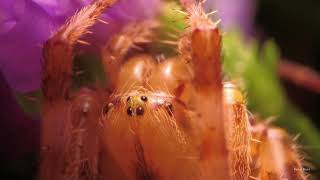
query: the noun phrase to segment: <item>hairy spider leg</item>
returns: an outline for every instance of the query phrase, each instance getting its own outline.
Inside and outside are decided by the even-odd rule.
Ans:
[[[257,179],[266,180],[282,179],[295,180],[306,180],[306,171],[301,163],[303,158],[299,155],[297,146],[294,144],[294,140],[282,129],[273,127],[265,123],[258,123],[253,125],[251,129],[253,138],[257,140],[256,142],[252,142],[252,159],[251,170],[252,168],[251,176]]]
[[[44,60],[42,80],[42,89],[45,97],[47,101],[57,101],[57,99],[66,99],[68,96],[72,78],[73,52],[74,44],[84,42],[80,40],[81,37],[89,32],[88,28],[90,28],[96,21],[100,15],[104,10],[112,5],[116,0],[99,0],[85,7],[72,17],[70,18],[68,22],[64,25],[45,43],[43,51]]]
[[[225,106],[224,107],[224,114],[228,117],[225,125],[227,138],[227,142],[228,148],[230,152],[229,161],[231,168],[232,175],[232,179],[237,180],[249,179],[250,175],[251,151],[251,133],[249,129],[250,125],[248,118],[248,114],[244,98],[241,92],[233,83],[229,82],[224,82],[224,89],[223,93]]]
[[[70,94],[70,89],[72,81],[73,52],[75,44],[85,42],[79,39],[85,34],[89,32],[88,28],[92,26],[103,11],[117,1],[115,0],[98,0],[85,7],[77,13],[50,38],[44,45],[43,54],[44,59],[42,77],[42,89],[44,97],[42,113],[41,152],[41,164],[39,172],[39,179],[56,180],[82,179],[88,177],[96,177],[97,170],[96,163],[96,149],[89,146],[88,138],[93,143],[96,141],[90,137],[95,123],[89,124],[84,125],[79,122],[86,121],[97,122],[96,111],[99,106],[99,101],[96,100],[96,95],[90,91],[82,91],[77,94],[81,100],[74,98]],[[75,146],[73,140],[79,143]],[[82,128],[88,125],[87,129]]]
[[[223,115],[223,91],[221,73],[221,35],[215,23],[212,22],[207,16],[203,10],[201,3],[190,3],[185,6],[187,13],[188,27],[183,38],[189,38],[182,41],[189,43],[190,48],[191,66],[193,69],[194,74],[192,82],[194,89],[192,100],[187,106],[193,107],[193,111],[197,113],[198,115],[194,117],[194,126],[196,130],[196,135],[194,140],[200,150],[200,160],[203,177],[203,179],[230,179],[231,173],[229,167],[229,153],[227,148],[225,126],[225,118]],[[185,57],[184,53],[181,57]]]

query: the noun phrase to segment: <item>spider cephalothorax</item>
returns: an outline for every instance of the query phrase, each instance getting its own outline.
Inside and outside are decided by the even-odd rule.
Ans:
[[[142,49],[139,44],[149,44],[152,39],[152,31],[160,25],[156,20],[148,20],[141,22],[132,22],[115,35],[102,47],[101,54],[102,63],[110,84],[111,93],[107,93],[100,87],[93,89],[84,88],[76,92],[71,92],[73,52],[73,47],[77,42],[84,43],[79,37],[89,32],[88,28],[93,25],[103,11],[114,3],[114,0],[97,0],[77,13],[49,39],[44,48],[43,94],[44,92],[42,139],[42,160],[40,170],[40,179],[68,180],[73,179],[104,179],[119,180],[123,179],[142,180],[168,180],[255,179],[305,179],[303,172],[296,169],[303,169],[295,148],[284,131],[271,127],[267,124],[250,121],[241,91],[231,82],[222,83],[221,66],[221,35],[216,23],[212,22],[204,12],[201,4],[190,1],[184,2],[187,17],[188,27],[176,44],[178,53],[174,56],[157,62],[150,53],[127,53],[133,49]],[[269,160],[275,161],[275,167]]]

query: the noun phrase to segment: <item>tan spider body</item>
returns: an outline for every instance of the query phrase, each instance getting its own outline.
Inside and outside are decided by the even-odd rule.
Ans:
[[[84,88],[77,92],[72,93],[70,89],[72,71],[73,47],[77,42],[84,43],[79,38],[88,32],[88,28],[92,26],[104,9],[112,5],[115,1],[107,0],[99,0],[80,11],[47,42],[44,49],[43,91],[45,100],[43,105],[42,156],[39,178],[57,180],[102,179],[119,180],[123,179],[142,180],[165,180],[258,179],[305,179],[302,171],[297,171],[301,166],[298,155],[285,132],[261,123],[260,124],[250,123],[242,94],[232,83],[223,83],[221,76],[221,36],[216,24],[210,21],[202,9],[201,4],[185,4],[189,27],[177,44],[180,54],[157,63],[149,54],[141,54],[128,57],[128,52],[142,43],[150,43],[153,30],[159,24],[152,20],[130,24],[106,43],[101,52],[102,61],[113,93],[107,93],[101,90],[92,90]],[[273,166],[271,160],[277,165]]]

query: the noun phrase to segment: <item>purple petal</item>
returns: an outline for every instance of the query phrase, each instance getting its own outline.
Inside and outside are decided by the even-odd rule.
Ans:
[[[69,12],[74,10],[75,6],[72,6],[72,2],[69,0],[32,0],[33,2],[37,4],[51,16],[65,16]]]
[[[39,87],[40,75],[41,43],[45,41],[49,37],[50,33],[56,25],[52,22],[50,17],[48,16],[38,7],[31,3],[27,2],[25,4],[25,9],[24,13],[12,11],[10,15],[11,21],[5,21],[1,22],[1,29],[4,29],[8,32],[0,35],[0,66],[1,70],[13,89],[29,91],[34,89],[34,87]]]
[[[225,29],[238,28],[244,32],[247,33],[251,33],[252,30],[255,10],[255,0],[208,0],[206,3],[206,8],[212,10],[217,9],[218,13],[222,20],[222,25]]]
[[[25,92],[34,90],[40,88],[41,56],[41,46],[60,25],[78,9],[92,1],[93,0],[17,0],[13,1],[9,0],[2,0],[0,3],[0,68],[5,77],[14,91]],[[111,23],[108,25],[97,24],[94,28],[96,32],[93,36],[89,37],[90,42],[95,42],[95,47],[101,45],[109,36],[115,32],[127,22],[141,19],[152,16],[156,13],[159,6],[160,0],[122,0],[113,7],[109,9],[102,17]]]

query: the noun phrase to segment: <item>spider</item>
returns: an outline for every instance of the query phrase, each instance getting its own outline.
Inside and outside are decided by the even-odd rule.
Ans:
[[[254,117],[248,114],[242,93],[233,82],[222,82],[221,63],[221,34],[216,22],[211,21],[199,2],[187,2],[183,4],[187,17],[188,27],[177,43],[178,55],[157,62],[150,53],[128,53],[135,49],[142,49],[141,44],[151,43],[153,31],[160,24],[155,20],[130,23],[101,47],[101,57],[104,69],[110,83],[111,92],[98,87],[93,89],[84,87],[77,91],[71,89],[74,46],[78,43],[86,43],[80,39],[98,19],[100,14],[106,9],[114,4],[117,0],[97,0],[77,13],[44,44],[44,60],[42,86],[44,97],[42,112],[41,161],[39,171],[39,179],[65,180],[98,179],[119,180],[123,179],[142,180],[162,180],[257,179],[265,180],[284,179],[306,179],[300,158],[293,141],[285,131],[265,123],[256,121]]]

